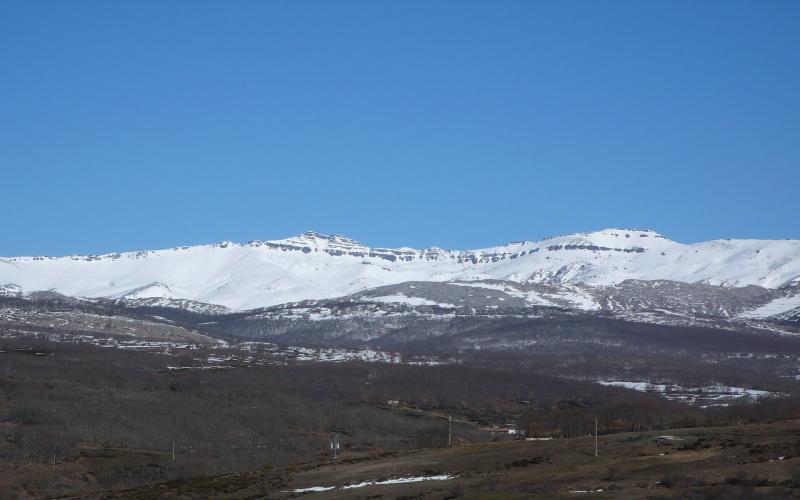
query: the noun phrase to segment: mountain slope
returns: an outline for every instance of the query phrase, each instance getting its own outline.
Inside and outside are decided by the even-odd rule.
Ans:
[[[611,229],[468,251],[452,251],[440,249],[372,248],[342,236],[327,236],[312,232],[282,240],[215,244],[154,251],[120,253],[94,256],[0,258],[0,287],[12,294],[48,289],[72,296],[135,299],[179,299],[216,304],[239,310],[305,300],[338,297],[377,287],[413,281],[443,282],[448,281],[497,280],[520,284],[615,286],[627,280],[666,280],[732,287],[759,286],[772,289],[800,282],[800,240],[718,240],[693,244],[680,244],[652,231]]]

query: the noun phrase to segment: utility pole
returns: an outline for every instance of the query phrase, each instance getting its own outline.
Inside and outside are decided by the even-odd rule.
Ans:
[[[452,416],[448,416],[449,427],[448,434],[448,447],[451,447],[452,441]]]
[[[339,442],[339,436],[337,432],[334,432],[332,437],[330,446],[332,451],[332,461],[335,461],[337,457],[337,451],[338,451],[340,447]]]
[[[56,454],[54,450],[53,452],[53,471],[55,471],[56,463]]]
[[[597,417],[595,417],[595,457],[599,456],[598,455],[598,424]]]
[[[175,443],[173,439],[172,444],[172,460],[174,463],[175,459]]]

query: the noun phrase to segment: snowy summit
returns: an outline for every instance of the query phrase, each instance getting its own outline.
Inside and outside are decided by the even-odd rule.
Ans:
[[[718,240],[684,245],[650,230],[608,229],[474,250],[456,251],[433,248],[422,249],[370,247],[344,236],[307,232],[287,239],[238,243],[232,242],[149,251],[57,257],[0,257],[0,290],[9,295],[47,290],[78,297],[182,299],[226,306],[233,309],[247,309],[302,300],[333,298],[372,288],[412,281],[446,282],[451,281],[500,280],[523,284],[578,284],[612,286],[627,280],[667,280],[734,287],[755,285],[774,289],[800,282],[800,240]]]

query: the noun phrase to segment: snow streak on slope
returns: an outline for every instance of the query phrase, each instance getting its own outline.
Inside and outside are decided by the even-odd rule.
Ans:
[[[772,288],[781,286],[800,278],[800,240],[721,240],[687,245],[674,242],[652,231],[611,229],[592,233],[583,233],[470,251],[450,251],[437,248],[418,250],[410,248],[371,248],[346,237],[321,235],[311,232],[283,240],[255,241],[245,244],[229,243],[95,256],[0,258],[0,283],[8,292],[50,290],[73,296],[142,299],[182,299],[223,305],[237,310],[311,299],[323,299],[347,295],[370,288],[412,281],[499,280],[520,283],[614,285],[628,279],[643,280],[662,279],[738,287],[752,284]],[[528,302],[550,302],[551,297],[529,295]],[[585,299],[577,294],[573,299],[579,302]]]
[[[762,319],[772,317],[779,317],[785,314],[793,314],[800,310],[800,293],[790,296],[780,297],[758,308],[745,312],[739,316],[743,318]]]

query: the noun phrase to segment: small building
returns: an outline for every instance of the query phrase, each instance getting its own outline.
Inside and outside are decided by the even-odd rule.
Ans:
[[[673,441],[683,441],[683,438],[681,438],[669,435],[660,435],[662,436],[657,436],[653,438],[658,447]]]

